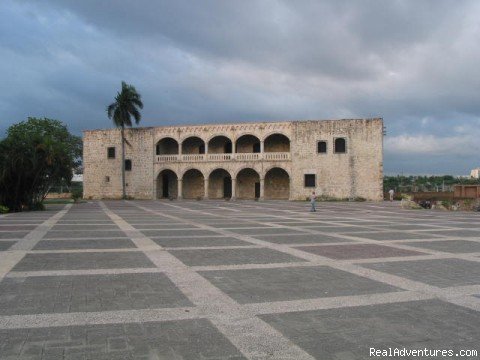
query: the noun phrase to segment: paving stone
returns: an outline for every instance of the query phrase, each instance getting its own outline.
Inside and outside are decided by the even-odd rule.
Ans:
[[[399,232],[355,232],[349,233],[346,235],[373,240],[386,240],[384,241],[393,240],[397,240],[420,239],[424,239],[437,238],[437,236],[424,232],[412,233],[397,231]]]
[[[207,236],[218,235],[218,233],[212,231],[200,229],[182,230],[171,229],[169,230],[142,230],[141,232],[145,235],[149,237],[166,237],[199,236]]]
[[[100,252],[98,253],[93,252],[89,253],[33,253],[27,254],[13,269],[13,271],[28,271],[51,270],[67,270],[90,269],[128,268],[138,268],[155,267],[153,263],[141,252]]]
[[[63,276],[49,276],[18,278],[4,278],[0,284],[0,315],[6,315],[69,312],[82,312],[162,308],[185,307],[194,306],[190,302],[163,273],[145,273],[143,274],[89,275]]]
[[[477,229],[473,230],[469,230],[460,229],[456,230],[443,230],[425,231],[425,233],[436,235],[444,237],[458,237],[462,238],[469,237],[480,238],[480,233]]]
[[[4,232],[0,232],[0,239],[20,239],[26,236],[29,232],[30,231],[6,231]]]
[[[81,224],[62,224],[56,225],[52,227],[51,231],[82,231],[86,230],[90,231],[95,230],[105,231],[109,230],[120,231],[118,227],[112,223],[113,224],[97,224],[95,225],[91,224],[87,225]]]
[[[420,260],[404,262],[405,261],[383,263],[363,264],[361,266],[418,281],[431,285],[442,287],[480,284],[480,262],[476,262],[459,259],[437,259],[433,260]]]
[[[245,264],[287,263],[288,262],[302,262],[303,260],[281,252],[264,248],[256,248],[252,249],[225,249],[171,250],[168,251],[185,264],[191,266],[218,265]]]
[[[345,242],[350,240],[343,239],[331,236],[320,234],[299,234],[301,235],[293,234],[288,235],[255,235],[256,239],[264,240],[272,243],[281,244],[316,243],[338,243]]]
[[[0,232],[9,231],[20,231],[31,230],[35,229],[37,225],[28,225],[24,224],[20,225],[16,225],[2,224],[0,222]]]
[[[126,236],[124,232],[119,230],[117,231],[108,231],[85,230],[81,231],[50,231],[45,235],[44,239],[66,238],[70,239],[77,238],[101,238],[105,237],[112,238],[121,238]]]
[[[371,359],[376,357],[370,357],[370,348],[379,349],[397,348],[418,349],[452,349],[456,351],[468,349],[478,349],[480,313],[438,300],[430,300],[389,304],[300,312],[281,314],[262,315],[259,317],[274,327],[292,341],[317,359],[333,360],[340,359]],[[414,359],[415,357],[398,356],[391,358],[400,359],[409,358]],[[443,357],[439,356],[427,357],[421,359],[433,358],[438,359]],[[377,357],[384,359],[388,357]]]
[[[351,245],[332,245],[300,247],[296,247],[297,249],[311,253],[334,259],[358,259],[375,258],[394,257],[407,256],[424,255],[424,253],[414,251],[399,249],[381,245],[369,244],[353,244]]]
[[[33,250],[64,250],[87,249],[109,249],[132,248],[136,247],[134,243],[130,240],[125,238],[126,239],[95,239],[89,240],[85,239],[79,240],[42,240],[35,246]]]
[[[0,251],[5,251],[9,249],[10,247],[16,243],[16,241],[0,241]]]
[[[229,231],[240,234],[253,236],[265,234],[278,234],[295,233],[302,234],[305,232],[301,232],[294,229],[281,228],[275,227],[270,227],[272,228],[263,227],[265,228],[245,229],[229,229]]]
[[[463,253],[480,252],[480,242],[471,241],[463,240],[446,240],[442,241],[415,242],[407,243],[404,244],[409,246],[440,251],[454,253]]]
[[[27,358],[26,351],[38,344],[38,340],[31,341],[30,334],[40,332],[44,333],[43,340],[45,344],[43,359],[48,359],[65,354],[68,360],[84,354],[86,358],[105,359],[113,359],[136,358],[143,356],[153,359],[245,359],[242,355],[208,320],[203,319],[189,320],[145,323],[140,325],[144,330],[141,335],[129,334],[124,330],[129,324],[96,325],[55,328],[57,332],[51,332],[51,328],[24,330],[24,336],[19,336],[18,330],[0,330],[0,358]],[[80,346],[75,342],[70,344],[66,342],[63,347],[48,347],[49,344],[71,339],[74,331],[82,333],[82,337],[74,337],[82,342]]]
[[[229,237],[206,237],[204,238],[170,238],[151,239],[156,243],[164,247],[198,247],[221,246],[246,246],[252,244],[235,238]]]
[[[399,290],[397,288],[365,278],[326,266],[316,267],[298,267],[263,269],[204,271],[199,273],[221,290],[240,303],[247,303],[281,301],[316,298],[390,292]]]

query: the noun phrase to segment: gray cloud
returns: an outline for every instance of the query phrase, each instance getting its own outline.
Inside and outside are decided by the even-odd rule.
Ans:
[[[72,0],[18,1],[4,0],[0,5],[0,62],[3,72],[3,85],[0,89],[0,130],[29,116],[48,116],[66,121],[73,131],[111,126],[105,114],[105,106],[112,101],[121,80],[134,84],[143,95],[145,106],[142,123],[146,126],[162,124],[286,119],[360,117],[383,116],[387,126],[385,170],[389,172],[467,173],[470,168],[479,165],[475,139],[479,137],[480,49],[477,42],[480,37],[480,4],[474,0],[366,1],[231,1],[117,1]],[[416,156],[408,155],[406,149],[414,147]]]

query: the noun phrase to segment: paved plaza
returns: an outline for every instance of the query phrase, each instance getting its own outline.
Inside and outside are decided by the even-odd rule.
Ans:
[[[480,217],[479,213],[401,210],[398,203],[319,203],[317,213],[310,213],[307,202],[267,201],[94,201],[72,205],[53,205],[43,212],[29,212],[0,216],[0,359],[335,359],[339,360],[372,359],[370,349],[405,349],[453,350],[454,355],[463,350],[480,350]],[[468,353],[461,359],[478,359],[476,355]],[[428,356],[437,359],[455,357]]]

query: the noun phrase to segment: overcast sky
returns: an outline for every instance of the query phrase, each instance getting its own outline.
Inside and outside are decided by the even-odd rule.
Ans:
[[[0,65],[2,77],[0,84],[0,130],[3,135],[8,126],[32,116],[54,118],[64,121],[72,132],[80,134],[83,129],[112,127],[104,109],[113,100],[122,80],[134,85],[141,94],[145,105],[141,125],[146,126],[216,122],[383,117],[387,128],[384,168],[386,173],[468,174],[471,168],[480,166],[480,1],[446,0],[384,0],[274,1],[270,0],[204,1],[178,0],[167,1],[115,0],[0,0]]]

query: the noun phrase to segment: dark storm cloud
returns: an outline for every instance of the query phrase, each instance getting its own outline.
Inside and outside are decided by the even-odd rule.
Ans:
[[[58,118],[68,123],[74,131],[111,126],[105,115],[105,106],[112,101],[121,80],[134,84],[143,96],[145,105],[143,125],[229,121],[384,116],[387,127],[385,170],[389,172],[445,172],[464,173],[478,164],[480,112],[480,69],[478,65],[480,58],[480,4],[475,1],[381,1],[185,1],[117,1],[71,0],[19,1],[5,0],[0,5],[0,64],[4,71],[0,99],[0,130],[31,115]]]

